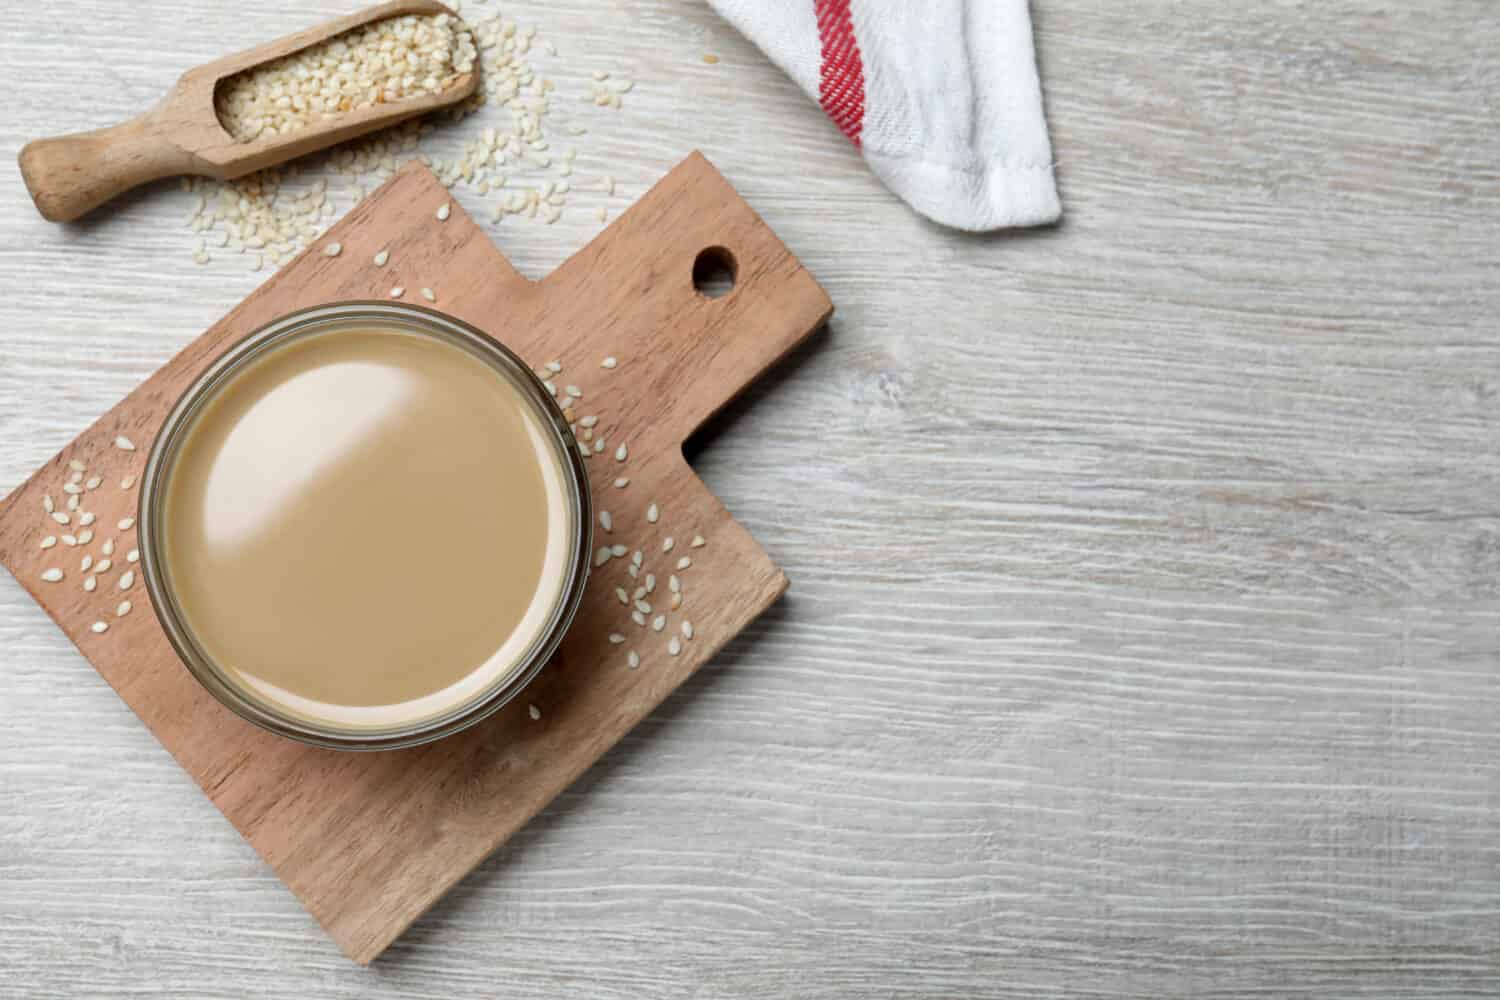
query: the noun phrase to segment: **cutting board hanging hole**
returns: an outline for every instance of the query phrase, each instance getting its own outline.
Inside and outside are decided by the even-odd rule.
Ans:
[[[698,293],[707,298],[715,299],[724,296],[734,288],[737,275],[737,262],[731,251],[721,246],[711,246],[701,251],[696,257],[693,267],[693,284]]]

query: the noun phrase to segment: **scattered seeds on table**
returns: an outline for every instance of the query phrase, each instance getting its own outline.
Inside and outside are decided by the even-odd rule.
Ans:
[[[114,446],[118,449],[129,452],[136,451],[136,445],[127,437],[122,435],[116,437],[114,441]]]
[[[643,562],[643,552],[637,549],[632,556],[632,564],[638,568],[642,566]]]
[[[602,436],[594,442],[593,449],[594,453],[598,454],[603,452],[605,448],[605,440]]]
[[[559,374],[562,370],[562,366],[560,362],[555,360],[546,363],[546,369],[553,374]]]
[[[668,646],[669,654],[675,657],[680,654],[682,646],[680,640],[674,635],[670,640]]]
[[[653,503],[648,506],[646,514],[647,521],[652,524],[659,522],[660,512],[657,503]]]
[[[587,428],[594,428],[597,424],[599,419],[597,415],[588,415],[581,418],[579,422],[582,427]]]
[[[76,494],[68,495],[66,506],[67,510],[76,512],[80,509],[81,503],[80,497]]]
[[[626,568],[632,580],[638,578],[639,572],[639,567],[632,563]]]
[[[101,549],[102,553],[106,556],[112,556],[115,550],[115,543],[112,537],[104,542]]]
[[[62,570],[58,568],[50,568],[43,571],[40,576],[43,581],[48,582],[59,582],[64,578],[64,574]]]
[[[646,577],[646,581],[644,587],[645,593],[649,594],[654,592],[656,588],[656,575],[648,573]]]
[[[335,241],[328,244],[325,248],[324,252],[327,257],[337,257],[343,249],[341,243]]]
[[[594,561],[595,567],[601,567],[609,561],[612,555],[612,550],[608,547],[602,547],[596,553]]]
[[[85,483],[85,489],[92,491],[98,489],[102,483],[102,478],[97,476],[89,478]]]
[[[446,202],[437,209],[435,216],[438,221],[446,221],[450,217],[451,211],[451,204]]]
[[[671,610],[677,610],[681,608],[683,601],[683,596],[680,592],[672,595],[670,606]]]
[[[430,287],[423,287],[421,290],[421,294],[423,298],[430,302],[435,302],[435,294]]]
[[[81,561],[80,568],[81,573],[89,570],[93,564],[93,556],[89,554],[85,554]]]
[[[647,592],[645,586],[642,585],[637,587],[633,595],[634,599],[638,600],[646,596]]]
[[[95,621],[90,627],[92,632],[98,634],[102,634],[108,630],[109,626],[105,621]]]
[[[71,481],[64,484],[62,488],[63,492],[71,496],[83,492],[83,487],[77,483]]]

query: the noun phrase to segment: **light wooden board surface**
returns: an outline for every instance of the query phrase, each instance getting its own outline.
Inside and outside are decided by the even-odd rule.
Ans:
[[[697,3],[568,0],[507,9],[537,22],[577,70],[620,70],[640,81],[622,111],[598,118],[588,149],[632,197],[692,147],[701,146],[832,294],[837,319],[695,454],[697,469],[793,579],[791,594],[367,970],[350,964],[14,581],[0,577],[0,996],[622,997],[1469,996],[1500,992],[1500,137],[1500,15],[1484,2],[1275,4],[1037,2],[1034,9],[1067,220],[1052,230],[978,239],[935,230],[889,199],[814,106]],[[12,167],[0,184],[0,483],[7,489],[259,283],[237,258],[194,267],[182,193],[160,188],[77,230],[41,223]],[[11,157],[27,138],[121,119],[154,99],[184,67],[356,6],[332,0],[225,5],[61,0],[13,9],[0,40],[0,149]],[[556,226],[502,223],[496,241],[527,275],[545,274],[598,227],[582,197]]]

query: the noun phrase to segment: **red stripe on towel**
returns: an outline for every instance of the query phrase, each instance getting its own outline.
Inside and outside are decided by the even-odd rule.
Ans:
[[[861,143],[865,95],[864,78],[861,54],[855,35],[850,10],[850,0],[814,0],[821,47],[821,74],[819,98],[821,106],[843,133],[858,147]]]

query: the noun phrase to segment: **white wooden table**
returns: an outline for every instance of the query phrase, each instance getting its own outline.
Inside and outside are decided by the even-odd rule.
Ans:
[[[587,154],[636,194],[694,146],[704,149],[825,284],[840,310],[829,331],[733,414],[696,458],[703,475],[791,574],[792,595],[366,971],[347,961],[11,578],[0,579],[0,997],[612,997],[1467,996],[1500,991],[1500,70],[1500,15],[1487,3],[1245,5],[1037,0],[1035,15],[1067,220],[1059,228],[981,238],[937,230],[888,197],[811,103],[703,6],[679,0],[508,6],[556,43],[575,85],[601,67],[639,80],[623,110],[598,117]],[[75,228],[43,223],[11,166],[0,180],[0,490],[6,490],[262,280],[235,255],[194,267],[184,193],[162,184]],[[61,0],[12,7],[0,44],[0,146],[8,163],[27,138],[108,123],[146,107],[187,66],[353,8],[349,0],[266,0],[259,5]],[[527,274],[545,274],[599,226],[584,198],[554,227],[507,220],[495,237]]]

